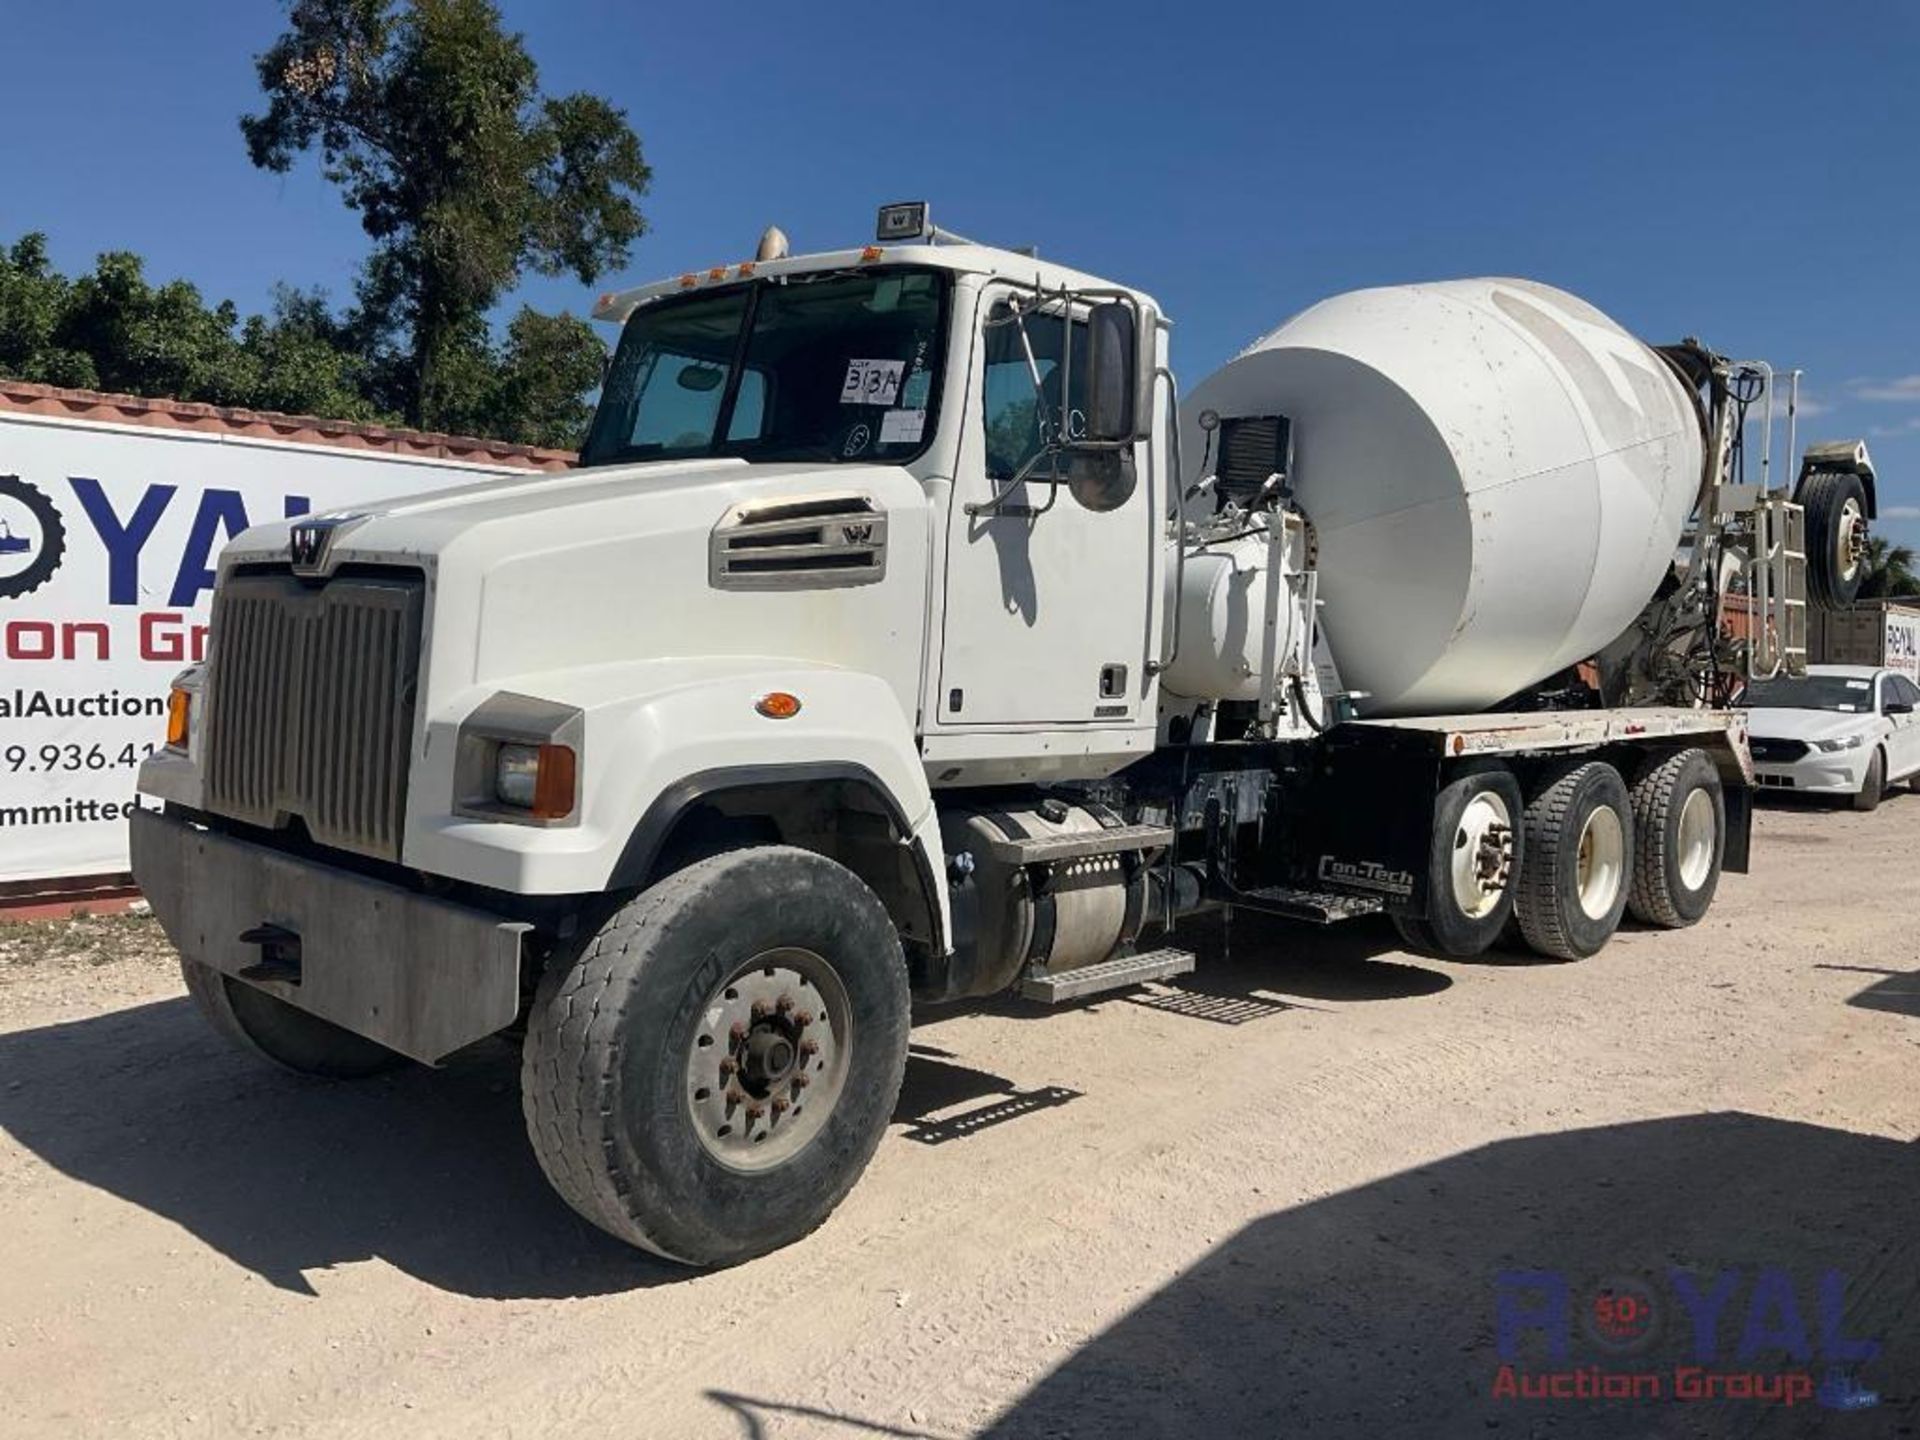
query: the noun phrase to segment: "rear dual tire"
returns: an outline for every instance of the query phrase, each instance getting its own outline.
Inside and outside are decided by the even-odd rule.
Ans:
[[[1722,868],[1725,840],[1725,809],[1723,789],[1716,767],[1705,752],[1695,747],[1647,764],[1635,781],[1631,794],[1635,831],[1635,857],[1628,908],[1638,921],[1667,928],[1683,928],[1701,920],[1712,902]]]
[[[1597,952],[1615,932],[1627,905],[1634,860],[1635,825],[1627,786],[1614,766],[1597,761],[1581,764],[1561,774],[1534,796],[1525,809],[1523,828],[1524,860],[1515,904],[1519,927],[1528,946],[1544,956],[1568,960],[1584,958]]]

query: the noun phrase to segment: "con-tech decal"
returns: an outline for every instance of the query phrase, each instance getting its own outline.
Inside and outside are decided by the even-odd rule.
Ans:
[[[1330,856],[1321,856],[1317,873],[1320,879],[1331,883],[1403,897],[1410,896],[1413,891],[1413,876],[1408,872],[1392,869],[1378,862],[1369,860],[1349,861]]]

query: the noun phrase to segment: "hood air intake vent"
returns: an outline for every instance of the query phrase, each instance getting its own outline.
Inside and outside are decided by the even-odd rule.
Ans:
[[[843,493],[743,503],[730,508],[711,533],[710,582],[717,589],[752,590],[829,588],[875,583],[885,576],[886,516],[870,495]]]

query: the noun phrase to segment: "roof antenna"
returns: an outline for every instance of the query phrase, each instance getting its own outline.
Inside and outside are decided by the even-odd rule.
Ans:
[[[786,258],[790,252],[790,243],[786,233],[776,225],[770,225],[764,232],[759,242],[755,257],[757,262],[768,262]]]

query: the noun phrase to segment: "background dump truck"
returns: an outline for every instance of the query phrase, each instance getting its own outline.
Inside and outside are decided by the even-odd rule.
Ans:
[[[1743,680],[1804,665],[1808,585],[1843,598],[1872,500],[1859,475],[1798,482],[1810,506],[1747,476],[1745,434],[1766,373],[1690,343],[1650,349],[1579,299],[1528,280],[1481,279],[1357,292],[1306,310],[1178,400],[1161,311],[1142,291],[937,232],[916,204],[883,210],[877,245],[795,258],[766,242],[758,259],[606,297],[598,314],[624,326],[580,468],[251,529],[222,555],[209,662],[177,682],[168,748],[144,767],[133,863],[211,1023],[274,1061],[308,1073],[355,1076],[524,1026],[524,1101],[531,1141],[552,1183],[583,1215],[623,1239],[687,1263],[735,1262],[816,1227],[853,1184],[882,1135],[904,1068],[910,1004],[1013,991],[1049,1003],[1188,971],[1180,918],[1225,905],[1325,924],[1385,912],[1421,951],[1472,956],[1509,931],[1544,956],[1591,955],[1629,911],[1657,926],[1692,924],[1748,850],[1751,763],[1729,697]],[[1738,590],[1753,622],[1730,637],[1720,600]]]

